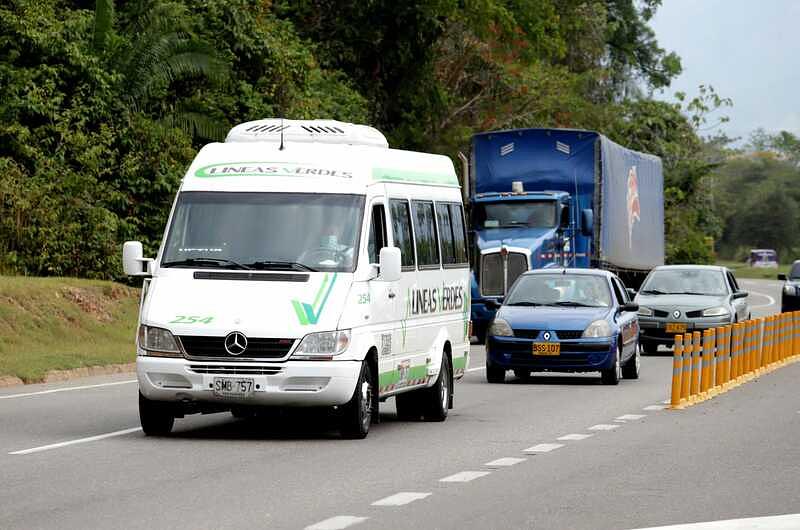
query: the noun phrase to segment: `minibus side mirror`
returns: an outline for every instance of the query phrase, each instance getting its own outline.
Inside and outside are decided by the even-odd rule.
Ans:
[[[379,262],[380,272],[378,278],[380,281],[393,282],[400,280],[401,276],[401,252],[399,248],[395,247],[384,247],[380,249]]]
[[[135,241],[128,241],[123,244],[122,260],[124,273],[129,276],[150,276],[149,265],[153,260],[148,258],[143,258],[143,248],[141,242]]]

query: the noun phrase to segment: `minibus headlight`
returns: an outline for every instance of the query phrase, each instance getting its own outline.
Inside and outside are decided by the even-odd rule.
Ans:
[[[583,338],[603,338],[611,336],[611,328],[609,324],[606,320],[596,320],[589,325],[585,330],[582,335]]]
[[[296,349],[292,356],[293,359],[308,360],[322,360],[345,352],[349,346],[350,340],[350,330],[335,331],[314,333],[306,335]]]
[[[489,328],[488,335],[493,336],[509,337],[513,337],[514,335],[513,331],[508,322],[500,318],[495,318],[492,322]]]
[[[138,344],[140,348],[145,351],[145,355],[151,356],[170,357],[182,357],[181,351],[172,333],[168,330],[162,328],[140,325],[138,335]]]

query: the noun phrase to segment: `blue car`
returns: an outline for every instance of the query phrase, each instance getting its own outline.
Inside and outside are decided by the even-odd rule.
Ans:
[[[486,376],[489,383],[503,383],[508,370],[513,370],[518,378],[525,379],[530,377],[531,372],[544,371],[567,372],[600,372],[603,384],[617,385],[621,378],[638,379],[640,359],[638,344],[639,327],[637,317],[638,306],[630,301],[630,293],[617,276],[608,271],[589,269],[540,269],[523,273],[509,290],[487,331],[486,350]]]

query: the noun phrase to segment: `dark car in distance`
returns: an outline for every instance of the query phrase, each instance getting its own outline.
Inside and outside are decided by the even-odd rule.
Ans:
[[[781,312],[786,312],[800,310],[800,259],[793,262],[788,274],[778,274],[778,279],[784,282],[782,289],[781,304]]]

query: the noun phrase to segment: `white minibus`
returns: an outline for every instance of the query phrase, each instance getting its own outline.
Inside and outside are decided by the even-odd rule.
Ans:
[[[206,145],[197,154],[180,185],[156,259],[144,258],[141,242],[126,242],[122,250],[125,274],[144,277],[136,346],[140,420],[146,435],[165,435],[172,431],[174,420],[188,414],[229,411],[238,416],[254,415],[262,407],[327,407],[335,413],[343,437],[362,438],[379,418],[379,403],[394,396],[399,417],[443,421],[453,403],[453,381],[463,376],[469,360],[469,285],[465,223],[459,184],[451,160],[444,156],[390,149],[384,136],[374,128],[328,120],[290,120],[268,119],[240,124],[230,131],[225,142]]]

